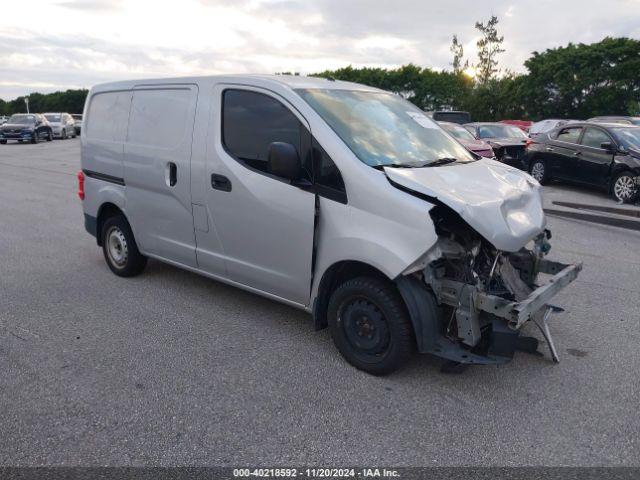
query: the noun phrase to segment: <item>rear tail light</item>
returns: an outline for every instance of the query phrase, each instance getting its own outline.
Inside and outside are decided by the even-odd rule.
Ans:
[[[85,178],[84,174],[81,170],[77,172],[78,185],[78,189],[77,194],[80,200],[84,200],[85,196],[84,185]]]

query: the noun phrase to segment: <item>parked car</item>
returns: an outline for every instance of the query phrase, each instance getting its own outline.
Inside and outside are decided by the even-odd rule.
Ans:
[[[8,116],[0,116],[0,125],[2,125],[2,124],[6,123],[9,118]]]
[[[640,117],[628,116],[601,116],[597,117],[594,117],[587,120],[587,121],[601,123],[616,123],[636,125],[640,126]]]
[[[80,135],[81,134],[83,115],[81,114],[71,114],[74,120],[75,129],[76,135]]]
[[[477,139],[486,141],[491,146],[498,161],[513,166],[517,168],[524,169],[523,161],[525,150],[525,146],[528,139],[527,135],[518,127],[502,123],[480,122],[465,124],[464,127]]]
[[[489,159],[480,161],[415,106],[396,95],[363,85],[295,76],[247,75],[125,81],[92,87],[87,97],[78,186],[87,231],[95,236],[109,268],[118,276],[129,277],[141,273],[149,256],[310,312],[317,330],[328,326],[339,352],[353,365],[372,374],[386,374],[403,365],[413,348],[458,362],[493,365],[508,362],[517,346],[519,330],[530,318],[544,326],[552,297],[577,276],[581,265],[564,265],[544,259],[549,239],[538,183],[530,175]],[[535,283],[538,272],[553,273],[553,282],[540,287]]]
[[[521,129],[523,132],[528,133],[530,128],[533,123],[532,121],[518,120],[502,120],[498,123],[502,123],[515,126]]]
[[[575,120],[553,119],[546,119],[533,123],[529,129],[529,137],[533,138],[544,133],[546,133],[556,128],[569,122],[575,122]]]
[[[481,156],[489,158],[494,158],[494,153],[492,147],[485,141],[476,139],[468,130],[459,124],[447,122],[438,122],[442,128],[443,128],[457,139],[467,149]]]
[[[627,124],[581,122],[563,126],[536,138],[527,149],[526,162],[531,175],[542,184],[557,179],[596,187],[607,191],[619,201],[624,202],[632,201],[636,197],[640,180],[640,127]]]
[[[463,124],[471,122],[471,117],[469,113],[464,111],[453,111],[444,110],[440,111],[425,112],[434,120],[440,122],[448,122],[460,124]]]
[[[0,127],[0,144],[6,144],[8,140],[15,140],[18,142],[29,141],[32,143],[38,143],[42,138],[50,142],[53,138],[53,134],[52,129],[45,117],[41,114],[15,114],[10,117],[8,121]]]
[[[53,134],[55,138],[66,139],[70,137],[75,138],[77,134],[75,130],[75,123],[71,115],[63,112],[55,113],[49,113],[44,113],[44,115],[50,124],[53,130]]]

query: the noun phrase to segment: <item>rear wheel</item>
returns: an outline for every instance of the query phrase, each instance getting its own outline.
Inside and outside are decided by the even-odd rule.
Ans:
[[[343,283],[332,295],[328,307],[328,322],[332,338],[336,346],[345,359],[355,367],[375,375],[384,375],[399,369],[409,359],[414,347],[413,331],[405,305],[394,285],[387,281],[371,277],[359,277]]]
[[[638,193],[638,188],[635,181],[635,177],[629,172],[622,172],[615,177],[611,187],[611,191],[615,199],[624,203],[633,201]]]
[[[130,277],[140,274],[146,266],[147,260],[139,251],[129,224],[123,215],[117,215],[106,220],[102,228],[102,245],[104,257],[111,271],[117,275],[123,277]]]
[[[535,159],[531,164],[529,169],[531,176],[537,180],[540,184],[544,184],[548,182],[549,177],[545,162],[539,159]]]

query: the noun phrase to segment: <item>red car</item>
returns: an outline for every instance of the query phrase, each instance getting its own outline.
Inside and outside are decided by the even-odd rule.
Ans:
[[[516,126],[522,130],[526,133],[528,133],[530,128],[533,123],[532,121],[518,120],[501,120],[500,123],[502,123]]]
[[[487,158],[494,158],[494,152],[490,144],[482,140],[477,139],[466,129],[459,124],[448,122],[438,122],[439,125],[453,136],[466,148],[472,152]]]

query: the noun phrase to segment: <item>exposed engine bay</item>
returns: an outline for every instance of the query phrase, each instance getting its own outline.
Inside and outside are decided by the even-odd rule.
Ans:
[[[545,259],[551,248],[549,241],[552,232],[545,229],[517,252],[509,252],[498,250],[472,228],[458,215],[441,203],[429,211],[439,238],[436,244],[406,274],[426,285],[437,301],[437,332],[431,332],[437,339],[426,351],[460,363],[503,363],[510,360],[518,347],[521,327],[530,320],[540,328],[549,346],[553,361],[559,361],[547,323],[550,313],[563,310],[548,304],[549,300],[565,286],[576,278],[583,265],[567,265]],[[550,276],[546,284],[539,284],[541,274]]]

